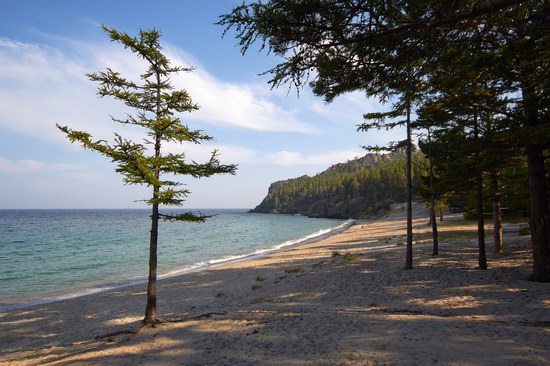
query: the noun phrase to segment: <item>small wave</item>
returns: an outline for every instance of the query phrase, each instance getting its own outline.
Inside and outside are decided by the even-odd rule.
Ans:
[[[350,219],[335,227],[318,230],[318,231],[300,238],[283,242],[272,247],[263,249],[259,249],[248,253],[236,255],[232,255],[210,260],[198,262],[180,269],[159,276],[159,278],[168,278],[180,275],[186,273],[205,268],[237,261],[260,256],[294,245],[305,243],[309,241],[321,239],[345,229],[353,224],[356,220]]]
[[[353,224],[356,220],[350,219],[340,225],[334,228],[322,229],[316,232],[301,238],[294,240],[284,242],[275,246],[274,249],[280,249],[289,246],[306,242],[313,239],[319,239],[321,238],[337,232],[346,228]]]
[[[7,311],[24,309],[36,305],[42,305],[55,302],[72,299],[84,296],[122,288],[136,285],[141,283],[145,283],[145,279],[132,279],[130,280],[113,284],[107,284],[89,288],[82,289],[82,290],[60,295],[46,297],[15,303],[0,304],[0,311]]]
[[[211,267],[255,257],[262,256],[293,245],[301,244],[320,239],[336,233],[345,229],[353,224],[356,220],[350,219],[335,227],[326,229],[322,229],[300,238],[283,242],[268,248],[260,249],[244,254],[232,255],[214,259],[197,262],[179,269],[158,275],[159,280],[173,277],[187,273],[202,270]],[[6,311],[22,309],[37,305],[41,305],[54,302],[61,301],[98,293],[122,288],[144,283],[146,283],[146,277],[132,278],[125,281],[97,286],[65,294],[11,304],[0,304],[0,311]]]

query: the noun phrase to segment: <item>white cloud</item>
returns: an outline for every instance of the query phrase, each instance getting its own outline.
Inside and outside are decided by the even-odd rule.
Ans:
[[[271,131],[309,133],[315,132],[314,128],[298,118],[296,111],[283,109],[269,99],[274,96],[267,85],[249,84],[238,84],[226,83],[216,79],[201,66],[199,61],[175,47],[167,47],[167,53],[174,63],[188,67],[196,67],[192,73],[182,73],[180,78],[173,78],[176,85],[187,90],[195,101],[202,107],[187,118],[221,124],[225,124],[262,131]]]
[[[88,80],[85,74],[102,70],[108,66],[131,79],[144,71],[144,63],[126,50],[111,44],[102,45],[67,42],[71,50],[65,52],[49,47],[17,42],[0,37],[0,127],[20,133],[67,145],[62,135],[55,127],[55,122],[91,132],[97,138],[110,138],[114,127],[108,115],[123,117],[128,110],[121,103],[110,98],[99,99],[96,95],[96,85]],[[182,73],[180,77],[174,77],[175,84],[188,90],[196,103],[202,106],[200,110],[184,117],[197,121],[263,131],[276,131],[309,133],[315,129],[297,118],[295,111],[283,109],[269,99],[269,90],[267,86],[225,83],[213,77],[203,68],[190,73]],[[176,48],[171,46],[170,51],[174,64],[188,65],[195,60]],[[131,133],[129,138],[135,138],[140,135]]]
[[[330,151],[326,153],[314,154],[306,154],[298,152],[287,151],[283,151],[267,155],[264,161],[274,164],[286,165],[290,166],[295,165],[316,165],[328,167],[330,165],[346,161],[365,155],[365,152],[361,150],[338,150],[336,151]]]
[[[0,158],[0,173],[9,174],[27,174],[47,172],[49,173],[54,172],[67,172],[82,171],[87,168],[85,164],[65,163],[53,163],[34,160],[22,160],[14,161],[1,157]]]
[[[258,157],[262,154],[255,150],[244,147],[238,146],[211,143],[203,144],[185,144],[185,146],[175,143],[168,143],[163,146],[163,151],[167,153],[180,153],[184,152],[187,159],[193,160],[200,163],[208,160],[211,156],[213,150],[218,150],[220,161],[224,164],[232,164],[236,163],[240,164],[245,163],[251,163],[258,162]]]
[[[111,136],[112,125],[107,114],[116,111],[110,107],[114,105],[112,101],[99,101],[95,94],[94,86],[85,78],[85,73],[90,70],[89,63],[80,58],[70,59],[60,51],[46,47],[20,43],[0,38],[0,117],[0,127],[26,135],[68,145],[61,133],[55,127],[55,123],[66,124],[78,129],[89,129],[102,138]]]
[[[293,166],[306,165],[329,166],[333,164],[342,162],[359,157],[364,156],[366,152],[362,149],[339,150],[335,150],[322,153],[305,153],[294,151],[281,151],[268,153],[240,146],[211,143],[196,145],[189,144],[184,146],[175,143],[171,143],[164,146],[164,151],[172,153],[178,153],[184,151],[187,158],[198,162],[205,161],[209,159],[213,150],[218,150],[220,161],[224,164],[252,164]]]

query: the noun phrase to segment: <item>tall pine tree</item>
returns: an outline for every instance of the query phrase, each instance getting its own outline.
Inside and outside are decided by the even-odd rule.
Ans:
[[[140,31],[139,36],[135,37],[104,26],[111,40],[121,44],[147,63],[148,67],[140,77],[140,84],[122,77],[119,73],[108,68],[104,71],[87,75],[91,80],[99,83],[98,93],[101,97],[110,96],[137,110],[136,115],[129,115],[124,119],[112,119],[116,122],[143,127],[147,130],[147,137],[143,143],[132,142],[115,133],[114,143],[110,144],[103,140],[94,141],[89,133],[73,130],[66,126],[56,125],[65,134],[71,142],[79,142],[83,147],[97,152],[110,158],[117,166],[115,171],[122,174],[125,184],[145,185],[151,189],[151,196],[145,202],[152,207],[149,256],[149,270],[147,290],[147,302],[143,324],[154,324],[157,320],[156,283],[157,277],[157,253],[159,220],[176,221],[204,221],[207,217],[191,213],[167,214],[158,212],[160,206],[180,206],[190,191],[174,178],[181,175],[197,178],[226,173],[234,174],[237,166],[220,164],[217,151],[213,151],[209,161],[202,164],[186,161],[184,153],[163,153],[162,146],[168,143],[182,144],[187,143],[199,144],[212,138],[199,130],[191,130],[174,114],[195,111],[198,107],[185,90],[175,90],[170,78],[180,72],[189,72],[193,69],[170,65],[170,61],[162,52],[162,48],[159,42],[160,34],[157,30]]]

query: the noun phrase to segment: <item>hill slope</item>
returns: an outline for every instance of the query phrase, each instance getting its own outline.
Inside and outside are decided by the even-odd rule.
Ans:
[[[302,214],[312,217],[343,218],[355,218],[377,213],[382,207],[386,207],[390,202],[403,202],[406,197],[406,166],[404,153],[399,152],[388,154],[368,154],[363,157],[334,165],[323,172],[311,177],[306,175],[296,178],[272,183],[265,198],[252,212],[267,213]],[[417,181],[426,164],[424,156],[419,152],[414,152],[413,157],[413,179]]]

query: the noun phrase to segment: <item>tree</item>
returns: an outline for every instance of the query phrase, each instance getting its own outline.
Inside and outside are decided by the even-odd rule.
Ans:
[[[411,102],[407,92],[400,102],[395,104],[391,111],[383,113],[368,113],[363,116],[368,121],[357,126],[359,131],[367,131],[374,128],[379,130],[384,128],[388,129],[405,124],[406,130],[406,140],[395,143],[387,147],[364,147],[368,150],[393,150],[405,147],[406,155],[406,193],[407,212],[406,227],[406,240],[405,269],[413,269],[413,237],[412,214],[412,191],[413,187],[412,180],[412,150],[411,127]],[[395,118],[405,114],[405,120],[395,121]]]
[[[422,144],[427,151],[433,164],[434,160],[438,162],[440,175],[448,190],[470,191],[475,190],[476,194],[476,209],[478,224],[479,269],[487,269],[486,251],[485,247],[483,177],[485,169],[487,140],[481,133],[481,121],[475,108],[470,108],[466,105],[461,105],[459,109],[443,97],[437,100],[426,103],[420,109],[420,126],[428,128],[429,138],[428,144]],[[436,133],[438,137],[435,142],[437,155],[434,159],[432,152],[434,145],[430,130],[433,125],[439,126]],[[475,92],[465,87],[465,93],[470,94]],[[432,206],[435,206],[435,198],[432,193]],[[454,106],[454,110],[448,110],[450,106]],[[434,237],[434,252],[436,254],[435,241]],[[429,190],[433,193],[433,184]],[[482,136],[485,139],[481,142]]]
[[[276,54],[287,58],[269,71],[273,76],[270,82],[274,88],[289,82],[299,89],[313,77],[310,84],[315,94],[330,102],[339,95],[352,91],[361,90],[368,96],[377,96],[382,100],[397,96],[401,100],[390,114],[394,118],[398,110],[406,115],[406,120],[397,124],[381,122],[374,129],[383,124],[392,127],[403,124],[408,129],[405,144],[407,155],[407,190],[407,239],[405,269],[412,269],[412,194],[411,161],[411,109],[413,100],[417,97],[417,84],[420,79],[424,50],[418,47],[414,38],[401,39],[385,30],[412,22],[423,7],[403,7],[397,3],[359,1],[340,2],[281,0],[272,0],[266,3],[256,2],[235,7],[231,14],[222,15],[219,24],[226,26],[226,31],[235,26],[242,52],[246,52],[252,43],[261,39],[262,48],[267,46]],[[365,131],[372,127],[367,124],[359,124],[359,130]]]
[[[373,1],[369,0],[327,1],[270,0],[266,2],[250,2],[234,8],[232,12],[221,16],[219,24],[234,29],[243,53],[257,40],[263,47],[284,59],[269,71],[272,77],[270,83],[275,87],[288,83],[299,88],[309,83],[316,94],[322,96],[328,101],[343,93],[360,90],[369,96],[377,96],[384,100],[397,91],[401,96],[407,83],[423,82],[430,83],[432,69],[452,72],[444,53],[449,47],[468,50],[476,54],[483,51],[483,57],[468,61],[469,72],[458,83],[491,80],[499,84],[506,100],[506,106],[488,105],[478,101],[466,102],[467,106],[508,116],[511,122],[507,142],[514,141],[525,148],[528,166],[533,257],[533,279],[537,281],[550,281],[550,218],[544,150],[550,146],[547,137],[550,133],[550,57],[549,6],[547,1],[505,0],[482,2],[473,0],[459,1]],[[411,71],[414,77],[404,78]],[[472,75],[476,76],[474,80],[467,79]]]
[[[433,248],[432,255],[439,255],[439,241],[436,214],[436,199],[434,171],[434,166],[432,156],[432,134],[433,126],[438,115],[425,105],[418,111],[419,117],[414,125],[417,127],[423,128],[427,130],[426,141],[419,139],[419,148],[428,156],[428,182],[416,188],[420,191],[422,196],[426,197],[429,201],[428,205],[430,210],[430,222],[432,229],[432,238]]]
[[[477,100],[464,101],[477,111],[478,115],[490,114],[488,121],[495,117],[501,120],[495,134],[488,129],[497,143],[511,149],[522,149],[527,161],[529,187],[531,239],[533,250],[533,281],[550,282],[550,212],[544,150],[550,146],[549,136],[550,132],[550,86],[548,82],[550,75],[550,34],[549,30],[550,8],[547,1],[518,1],[517,4],[510,3],[497,11],[486,13],[456,27],[452,38],[448,38],[447,44],[452,44],[457,49],[470,49],[471,55],[470,60],[462,58],[460,68],[470,74],[458,73],[464,81],[475,81],[478,86],[499,90],[497,98],[481,98],[477,94]],[[440,52],[437,57],[440,69],[445,76],[456,71],[457,64],[450,65],[446,62],[441,62],[441,56],[446,52]],[[494,204],[498,212],[498,194],[493,194]],[[499,224],[495,225],[496,241],[498,241]],[[463,83],[450,88],[463,90]],[[494,216],[498,219],[498,213]]]
[[[108,68],[102,72],[87,75],[90,80],[99,83],[98,93],[101,97],[110,96],[137,110],[137,115],[129,115],[124,119],[112,118],[114,122],[142,127],[147,130],[147,137],[143,143],[135,143],[115,133],[114,143],[110,144],[103,140],[94,141],[89,133],[73,130],[66,126],[56,125],[65,134],[71,142],[78,142],[86,149],[92,150],[108,157],[117,166],[115,171],[122,174],[125,184],[147,185],[152,191],[152,196],[144,201],[152,207],[149,256],[149,270],[147,290],[147,302],[143,324],[154,324],[157,320],[156,286],[157,274],[157,253],[159,220],[172,221],[203,221],[208,217],[191,213],[167,214],[159,213],[159,206],[181,206],[190,191],[185,188],[180,188],[183,184],[175,180],[175,176],[182,175],[198,178],[227,173],[234,174],[236,170],[236,165],[221,165],[218,159],[218,153],[215,149],[206,163],[187,162],[184,153],[163,153],[163,144],[172,143],[178,144],[191,143],[197,144],[213,139],[199,130],[192,130],[181,122],[175,113],[191,112],[199,109],[185,90],[175,90],[170,78],[181,71],[189,72],[193,69],[170,65],[170,61],[162,52],[162,48],[159,42],[160,34],[157,30],[140,31],[139,36],[134,37],[111,28],[103,26],[112,41],[116,41],[145,61],[148,67],[140,77],[141,83],[139,84],[123,77],[119,73]]]
[[[436,215],[436,202],[434,180],[434,173],[432,155],[431,146],[432,148],[431,126],[427,126],[427,135],[429,170],[429,176],[430,198],[430,221],[432,228],[432,234],[433,250],[432,255],[439,255],[439,244],[437,224]]]
[[[483,179],[482,170],[478,168],[476,174],[475,183],[476,181],[476,193],[478,232],[478,242],[479,254],[478,261],[480,270],[481,269],[487,270],[486,248],[485,244],[484,215],[483,208],[484,210]],[[478,112],[476,108],[474,111],[474,127],[473,125],[474,142],[478,147],[474,157],[479,160],[480,156],[479,139],[479,129]]]
[[[533,279],[539,281],[550,281],[550,221],[544,151],[549,145],[548,137],[550,124],[548,104],[550,88],[548,84],[550,61],[547,50],[550,45],[548,22],[550,18],[548,3],[544,1],[518,1],[518,4],[510,4],[496,12],[491,12],[456,27],[452,38],[448,38],[443,52],[439,52],[434,58],[440,77],[436,87],[440,92],[454,98],[454,104],[467,106],[474,111],[475,116],[484,118],[484,143],[479,145],[485,152],[483,158],[485,171],[493,176],[491,196],[493,200],[496,251],[500,250],[501,234],[498,183],[495,179],[504,162],[515,159],[514,152],[521,149],[527,158],[530,198],[531,229],[536,231],[531,237],[533,248]],[[504,154],[498,152],[503,146],[508,151]],[[469,85],[471,91],[464,94],[464,88]],[[449,75],[454,75],[454,83],[449,81]],[[477,186],[481,185],[479,176]]]
[[[547,1],[531,1],[526,4],[512,17],[510,22],[502,27],[501,32],[510,37],[502,53],[503,67],[511,67],[512,72],[502,70],[500,75],[503,79],[512,84],[515,90],[521,94],[521,99],[513,108],[515,113],[519,108],[521,113],[515,124],[518,130],[522,130],[522,144],[525,148],[527,160],[530,198],[530,217],[531,239],[533,250],[533,268],[532,281],[550,282],[550,209],[548,197],[548,184],[546,174],[544,150],[550,146],[550,87],[548,80],[550,80],[550,34],[548,26],[550,19],[550,6]]]

